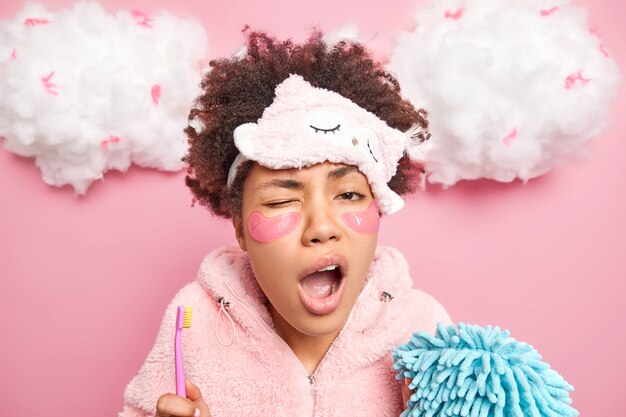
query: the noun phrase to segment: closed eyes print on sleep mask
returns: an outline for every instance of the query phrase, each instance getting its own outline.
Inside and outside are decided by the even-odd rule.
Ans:
[[[259,212],[255,211],[250,216],[248,222],[248,230],[253,239],[262,243],[267,243],[278,239],[290,233],[298,226],[301,217],[299,213],[291,212],[268,218],[264,216]]]
[[[364,234],[374,234],[378,232],[380,219],[378,206],[375,199],[372,201],[366,210],[360,211],[355,211],[343,213],[341,216],[345,224],[357,232]]]

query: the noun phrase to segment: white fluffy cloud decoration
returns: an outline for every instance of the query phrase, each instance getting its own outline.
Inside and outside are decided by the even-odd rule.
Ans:
[[[126,171],[131,163],[163,170],[177,170],[183,167],[181,159],[186,149],[185,127],[189,110],[198,91],[202,62],[207,56],[208,44],[205,30],[197,21],[175,17],[165,12],[150,16],[140,11],[120,11],[113,15],[106,13],[97,2],[81,2],[68,9],[50,13],[40,4],[27,3],[15,19],[0,21],[0,131],[6,149],[20,155],[34,158],[45,182],[52,185],[71,184],[77,194],[84,194],[92,182],[103,177],[103,173],[110,169]]]
[[[388,67],[399,79],[404,96],[419,108],[423,107],[429,111],[431,139],[409,151],[414,159],[425,161],[427,181],[448,187],[463,179],[488,178],[507,183],[518,177],[524,181],[542,175],[571,156],[584,153],[583,143],[600,134],[608,125],[611,105],[616,95],[620,78],[619,69],[598,37],[598,29],[587,25],[586,11],[563,0],[438,0],[416,12],[416,30],[400,35],[392,53]]]

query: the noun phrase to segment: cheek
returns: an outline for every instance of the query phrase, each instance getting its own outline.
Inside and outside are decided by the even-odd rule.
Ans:
[[[364,234],[374,234],[378,232],[379,226],[379,210],[376,202],[374,199],[366,210],[358,212],[349,212],[343,213],[341,217],[345,224],[357,232]]]
[[[265,217],[259,212],[255,211],[250,215],[247,226],[248,226],[248,230],[253,239],[259,242],[264,243],[270,242],[278,239],[292,232],[298,225],[300,221],[300,213],[287,213],[277,216],[269,218]]]

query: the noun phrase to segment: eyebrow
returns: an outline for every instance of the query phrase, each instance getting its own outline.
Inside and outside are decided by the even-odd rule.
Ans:
[[[303,185],[301,182],[289,179],[274,179],[263,183],[257,188],[260,190],[268,189],[276,187],[298,190],[303,189]]]
[[[274,179],[263,183],[259,185],[258,189],[260,190],[267,189],[275,187],[283,188],[295,190],[300,190],[304,188],[303,183],[292,179]],[[344,166],[336,169],[328,173],[327,178],[332,180],[336,180],[345,176],[352,172],[358,171],[357,167],[351,166]]]
[[[358,171],[356,167],[354,166],[346,166],[334,170],[328,173],[327,178],[329,179],[336,180],[343,177],[352,172],[354,172]]]

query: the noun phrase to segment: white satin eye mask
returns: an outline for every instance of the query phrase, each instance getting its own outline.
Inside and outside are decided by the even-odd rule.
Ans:
[[[300,168],[327,161],[356,166],[366,177],[382,214],[391,214],[401,209],[405,202],[386,185],[396,172],[398,162],[403,155],[409,140],[408,134],[390,127],[376,116],[336,92],[314,87],[298,75],[292,74],[276,87],[274,100],[256,123],[248,123],[238,126],[234,131],[234,142],[240,153],[231,166],[228,178],[228,187],[232,184],[238,166],[246,160],[253,160],[270,169]]]

